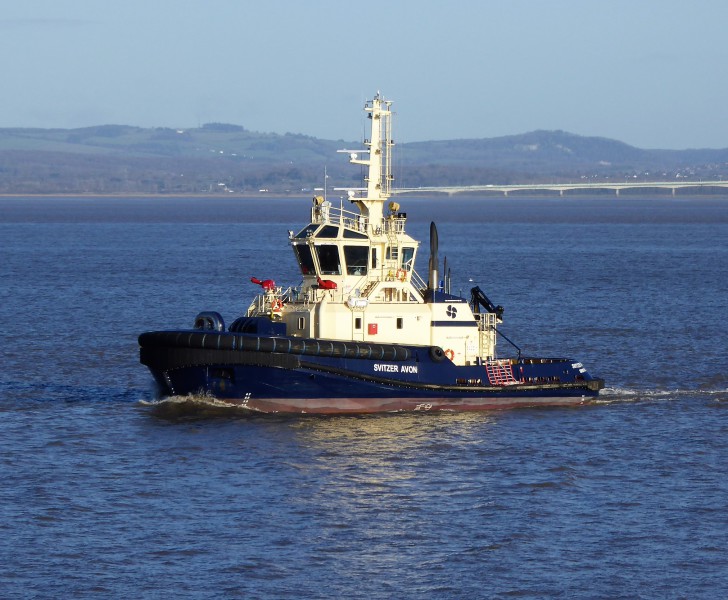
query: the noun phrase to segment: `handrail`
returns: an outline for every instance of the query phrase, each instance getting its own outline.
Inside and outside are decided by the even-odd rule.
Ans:
[[[367,219],[357,212],[344,210],[343,208],[325,204],[312,207],[311,212],[311,222],[316,224],[323,223],[328,223],[344,225],[351,228],[366,234],[367,223]]]
[[[410,278],[415,288],[419,291],[423,291],[427,289],[427,282],[425,282],[421,276],[417,273],[415,269],[411,269],[410,274]]]
[[[311,223],[318,224],[322,224],[326,223],[343,225],[349,228],[367,234],[367,229],[371,224],[371,234],[375,235],[388,234],[403,234],[405,230],[406,217],[391,215],[380,219],[378,223],[371,222],[360,213],[343,209],[343,207],[338,207],[324,204],[311,207]]]

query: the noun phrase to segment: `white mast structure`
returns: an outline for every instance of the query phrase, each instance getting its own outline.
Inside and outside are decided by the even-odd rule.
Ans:
[[[368,174],[365,179],[368,187],[356,190],[349,189],[349,197],[358,207],[362,215],[370,224],[380,223],[384,215],[384,204],[391,195],[391,185],[393,180],[391,160],[391,149],[394,145],[391,133],[391,108],[392,101],[384,100],[378,92],[373,100],[366,103],[364,108],[372,122],[371,127],[371,140],[364,140],[365,149],[357,151],[345,150],[338,151],[349,153],[350,157],[350,163],[365,166],[368,170]],[[368,154],[369,159],[359,158],[359,153]],[[356,196],[356,191],[367,193],[362,196]]]

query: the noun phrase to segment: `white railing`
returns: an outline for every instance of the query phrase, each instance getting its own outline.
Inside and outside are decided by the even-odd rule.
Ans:
[[[324,204],[312,207],[311,212],[311,222],[315,224],[322,224],[326,223],[343,225],[350,228],[365,234],[367,233],[368,220],[357,212],[345,210],[341,207],[336,207]]]
[[[424,291],[427,287],[427,283],[423,279],[413,268],[410,272],[410,278],[413,285],[416,289],[424,293]]]
[[[386,234],[403,234],[405,227],[406,217],[399,217],[389,216],[391,217],[384,218],[382,226],[383,230]]]
[[[478,327],[479,331],[490,331],[495,330],[496,325],[497,321],[497,316],[495,313],[486,312],[482,313],[476,313],[475,316],[478,323]]]
[[[282,308],[284,304],[300,301],[300,293],[297,288],[290,286],[285,290],[281,287],[277,287],[271,291],[256,295],[247,310],[246,315],[247,317],[270,313],[274,306],[274,302],[279,302],[278,306]]]
[[[350,211],[325,203],[323,204],[314,206],[311,210],[311,223],[318,224],[323,224],[327,223],[332,224],[343,225],[349,228],[364,234],[379,235],[383,234],[388,235],[394,235],[403,234],[405,230],[406,217],[390,215],[389,217],[382,218],[379,223],[372,223],[370,232],[366,231],[370,224],[367,218],[363,216],[358,212]]]

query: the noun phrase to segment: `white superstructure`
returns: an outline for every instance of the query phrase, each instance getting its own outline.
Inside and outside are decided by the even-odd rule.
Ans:
[[[495,359],[496,312],[474,313],[465,299],[446,293],[448,286],[438,284],[437,235],[433,225],[431,231],[430,263],[427,282],[413,269],[420,244],[405,232],[407,216],[396,202],[390,201],[392,177],[391,103],[378,95],[363,107],[371,121],[371,138],[365,141],[363,150],[341,150],[349,155],[349,163],[367,166],[366,187],[345,191],[356,210],[345,210],[342,203],[337,207],[321,196],[314,197],[310,223],[299,232],[289,237],[303,277],[301,287],[284,290],[273,285],[263,285],[263,293],[256,298],[248,310],[248,316],[268,315],[286,324],[287,335],[295,337],[362,342],[391,343],[441,347],[448,358],[458,365],[479,364]]]

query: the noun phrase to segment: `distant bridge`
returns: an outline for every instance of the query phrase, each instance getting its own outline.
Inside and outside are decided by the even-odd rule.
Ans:
[[[573,183],[498,185],[449,186],[437,187],[400,188],[390,190],[393,194],[416,193],[442,193],[450,195],[471,192],[493,192],[502,193],[507,196],[511,192],[546,191],[558,192],[563,196],[564,192],[578,190],[584,191],[599,190],[614,190],[617,196],[623,190],[641,188],[664,189],[670,189],[674,197],[677,189],[688,188],[728,188],[728,180],[713,181],[647,182],[629,182]]]

